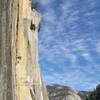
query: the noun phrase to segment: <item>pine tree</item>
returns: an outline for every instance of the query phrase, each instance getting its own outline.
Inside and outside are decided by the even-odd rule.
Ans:
[[[100,100],[100,86],[99,84],[96,88],[85,100]]]
[[[37,9],[38,5],[38,2],[34,3],[32,1],[31,5],[31,9]]]
[[[96,88],[96,100],[100,100],[100,86],[99,84]]]

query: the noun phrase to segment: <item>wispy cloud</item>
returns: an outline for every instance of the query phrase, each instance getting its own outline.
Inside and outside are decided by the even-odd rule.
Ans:
[[[41,30],[39,34],[39,46],[40,62],[42,69],[43,67],[43,72],[47,84],[59,83],[60,84],[69,85],[75,88],[80,89],[89,89],[87,90],[94,88],[100,81],[100,74],[99,76],[100,70],[100,42],[100,30],[99,26],[100,24],[100,20],[99,22],[100,15],[98,12],[100,7],[98,6],[100,2],[99,0],[93,1],[95,0],[85,0],[81,2],[79,1],[81,0],[36,0],[41,3],[40,4],[40,8],[42,8],[46,11],[44,11],[40,9],[43,15],[42,25]]]
[[[96,50],[100,55],[100,43],[99,41],[96,45]]]

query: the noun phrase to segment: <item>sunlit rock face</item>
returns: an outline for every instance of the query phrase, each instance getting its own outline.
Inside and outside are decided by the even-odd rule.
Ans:
[[[32,10],[31,6],[32,0],[0,0],[0,100],[48,100],[47,93],[45,86],[45,84],[43,83],[40,67],[38,61],[38,37],[39,25],[41,18],[40,14],[37,11],[33,10]]]
[[[73,93],[73,94],[67,96],[62,100],[81,100],[81,99],[78,95]]]
[[[80,95],[79,97],[78,92],[69,87],[65,86],[58,85],[55,85],[51,86],[47,86],[48,93],[49,97],[49,100],[81,100]]]
[[[69,94],[62,100],[81,100],[81,99],[77,93],[76,91],[71,91],[69,90],[67,94]]]

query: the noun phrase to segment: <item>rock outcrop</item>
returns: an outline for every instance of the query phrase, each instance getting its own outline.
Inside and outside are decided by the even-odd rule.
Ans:
[[[81,100],[80,95],[79,97],[78,92],[69,87],[65,86],[58,85],[55,85],[51,86],[47,86],[48,93],[49,97],[50,100]]]
[[[31,9],[31,0],[0,0],[0,100],[48,100],[48,96],[47,96],[45,84],[44,85],[42,77],[41,73],[40,68],[38,61],[38,36],[39,24],[41,20],[41,15],[36,11]]]
[[[77,95],[79,94],[73,93],[68,95],[62,100],[81,100],[81,98]]]

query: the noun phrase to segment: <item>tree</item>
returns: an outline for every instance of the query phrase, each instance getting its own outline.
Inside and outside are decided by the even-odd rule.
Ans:
[[[32,1],[31,5],[31,9],[37,9],[38,5],[38,2],[34,3]]]
[[[96,100],[100,100],[100,86],[99,84],[96,88]]]
[[[99,84],[96,88],[85,100],[100,100],[100,86]]]

